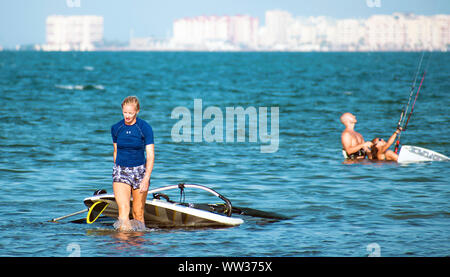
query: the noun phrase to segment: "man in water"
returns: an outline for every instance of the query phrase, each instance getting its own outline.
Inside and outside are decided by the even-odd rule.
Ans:
[[[372,141],[365,142],[363,137],[359,132],[354,131],[354,127],[357,122],[356,117],[352,114],[347,112],[343,114],[340,118],[341,122],[345,125],[345,130],[343,131],[341,136],[341,140],[343,147],[343,149],[348,158],[353,160],[358,159],[364,159],[366,155],[370,155],[370,151],[369,149],[372,145]]]

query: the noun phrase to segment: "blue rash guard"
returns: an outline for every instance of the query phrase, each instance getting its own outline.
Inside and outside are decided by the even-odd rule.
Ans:
[[[136,123],[132,125],[126,125],[124,119],[115,124],[111,128],[111,132],[113,143],[117,143],[117,148],[116,165],[128,167],[134,167],[142,165],[146,163],[145,150],[145,145],[154,144],[154,140],[152,128],[149,124],[140,118],[136,118]]]

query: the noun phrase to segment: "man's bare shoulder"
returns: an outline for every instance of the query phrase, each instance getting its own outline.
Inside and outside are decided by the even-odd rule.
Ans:
[[[354,132],[353,132],[350,130],[344,130],[341,135],[343,137],[347,137],[351,136],[349,137],[353,137],[355,136]]]

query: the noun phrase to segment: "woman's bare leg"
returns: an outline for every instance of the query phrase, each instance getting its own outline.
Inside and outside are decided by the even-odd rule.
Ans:
[[[129,220],[130,207],[131,187],[127,184],[118,182],[114,182],[113,185],[114,194],[117,205],[118,205],[119,213],[118,219],[120,220],[121,224],[120,228],[118,229],[127,230],[125,229],[130,229],[131,227]]]
[[[133,219],[143,222],[141,223],[145,223],[144,218],[144,213],[145,203],[147,196],[147,190],[146,192],[142,192],[141,193],[139,189],[132,190],[133,200]]]
[[[397,161],[398,159],[398,154],[397,154],[391,150],[387,150],[389,151],[386,151],[385,156],[386,156],[386,160],[388,160]]]

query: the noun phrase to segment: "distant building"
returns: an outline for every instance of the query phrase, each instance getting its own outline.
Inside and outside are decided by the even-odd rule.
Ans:
[[[169,48],[168,41],[165,39],[159,39],[151,37],[130,37],[130,39],[129,44],[127,50],[140,51],[159,51],[170,50]]]
[[[253,49],[257,47],[258,39],[259,19],[246,15],[238,15],[230,17],[229,31],[228,36],[229,34],[229,40],[232,44],[240,46],[242,48]]]
[[[189,17],[178,19],[173,22],[173,37],[166,39],[161,39],[150,37],[134,38],[130,33],[130,39],[127,46],[108,43],[103,40],[103,16],[68,16],[54,15],[46,18],[46,44],[41,46],[16,46],[16,50],[73,51],[114,50],[161,51],[167,50],[210,51],[425,51],[450,51],[450,15],[441,14],[429,16],[399,13],[395,13],[391,15],[373,15],[365,19],[336,19],[324,16],[295,17],[287,11],[279,10],[270,10],[265,12],[265,25],[260,26],[257,18],[247,15],[221,16],[203,16]]]
[[[171,43],[174,49],[209,50],[227,50],[253,48],[257,47],[258,29],[258,19],[247,15],[239,15],[235,16],[200,16],[175,20],[173,24],[173,36]]]
[[[261,37],[261,41],[262,45],[270,45],[274,46],[281,45],[286,45],[288,36],[288,30],[293,23],[293,19],[290,13],[285,11],[277,10],[270,11],[266,11],[265,15],[265,19],[266,27],[265,34]]]
[[[46,45],[41,46],[44,51],[90,51],[95,50],[95,44],[103,42],[103,17],[99,16],[71,16],[53,15],[46,18]]]
[[[442,51],[450,51],[450,15],[438,15],[428,16],[409,14],[395,13],[391,15],[374,15],[366,19],[335,19],[323,16],[299,17],[293,17],[289,12],[280,10],[270,10],[265,12],[265,25],[260,27],[257,19],[250,16],[201,16],[176,20],[173,25],[173,37],[170,44],[171,49],[196,50],[253,50],[276,51],[421,51],[425,50]]]
[[[282,49],[286,50],[325,51],[420,51],[425,50],[446,51],[450,50],[450,15],[438,15],[428,16],[409,14],[395,13],[391,15],[374,15],[366,19],[334,19],[321,16],[304,18],[293,18],[288,12],[275,10],[266,12],[266,25],[262,28],[264,39],[260,38],[260,47],[276,50]]]

